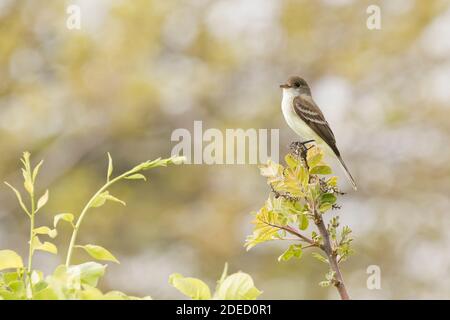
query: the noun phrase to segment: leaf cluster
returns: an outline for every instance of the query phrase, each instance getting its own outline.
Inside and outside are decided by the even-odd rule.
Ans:
[[[183,294],[188,297],[194,300],[255,300],[262,292],[255,287],[253,280],[250,275],[240,271],[230,275],[227,275],[228,266],[226,263],[221,277],[217,282],[215,291],[212,295],[210,289],[206,283],[199,279],[190,277],[185,277],[177,273],[172,274],[169,278],[169,283]]]
[[[105,273],[106,265],[91,261],[73,266],[70,262],[71,253],[74,248],[83,249],[92,259],[119,263],[118,259],[108,250],[101,246],[92,244],[76,245],[76,235],[80,228],[83,218],[89,209],[102,207],[107,201],[117,202],[125,206],[125,202],[110,194],[108,189],[112,184],[121,180],[147,180],[141,172],[158,167],[163,167],[173,164],[179,164],[183,162],[183,157],[175,157],[167,159],[158,159],[141,163],[125,173],[113,178],[113,160],[108,152],[108,166],[106,178],[106,182],[87,203],[79,216],[66,212],[54,214],[52,226],[36,226],[37,213],[46,205],[49,199],[49,193],[48,189],[35,202],[36,184],[36,179],[43,162],[41,161],[33,169],[30,159],[30,153],[25,152],[21,160],[23,165],[22,172],[24,181],[23,186],[29,201],[29,205],[25,204],[24,197],[20,191],[9,183],[4,182],[14,193],[21,208],[30,221],[30,231],[28,263],[25,267],[22,257],[13,250],[0,250],[0,299],[92,299],[138,299],[118,291],[103,293],[97,288],[98,281]],[[69,224],[72,228],[72,237],[69,245],[68,256],[66,265],[59,265],[51,275],[46,276],[40,271],[33,268],[32,263],[33,256],[36,251],[43,251],[53,254],[58,254],[57,246],[50,240],[58,236],[57,227],[63,222]],[[42,237],[48,237],[50,241],[41,241]]]
[[[342,194],[338,189],[336,176],[330,176],[332,170],[323,160],[324,155],[321,149],[315,147],[308,150],[305,160],[291,153],[285,156],[285,166],[269,160],[267,164],[260,166],[260,172],[267,180],[271,192],[263,207],[254,213],[253,232],[246,239],[245,246],[248,250],[261,243],[278,240],[287,240],[292,242],[279,257],[278,261],[287,261],[293,258],[301,258],[305,249],[314,248],[324,251],[324,238],[312,227],[318,224],[325,214],[338,207],[337,198]],[[345,261],[353,252],[350,246],[352,240],[350,236],[352,230],[347,226],[339,229],[339,218],[336,216],[331,219],[328,228],[333,248],[339,262]],[[313,252],[313,257],[324,263],[329,264],[328,258],[317,252]],[[322,285],[334,277],[334,273],[330,272]]]

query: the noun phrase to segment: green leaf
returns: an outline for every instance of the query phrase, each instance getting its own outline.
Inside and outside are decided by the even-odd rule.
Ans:
[[[328,203],[324,203],[319,206],[319,211],[323,213],[331,209],[332,208],[332,204]]]
[[[301,183],[303,188],[306,190],[308,189],[309,179],[310,177],[308,171],[305,167],[301,167],[300,170],[299,175],[299,179]]]
[[[55,229],[50,229],[50,228],[46,226],[44,226],[36,228],[32,231],[36,234],[43,234],[47,235],[51,238],[55,238],[57,235],[57,230]]]
[[[298,161],[294,158],[294,156],[289,153],[285,157],[285,161],[288,166],[293,169],[294,169],[299,165]]]
[[[25,289],[24,282],[20,280],[16,281],[14,281],[9,284],[9,287],[18,298],[25,298]]]
[[[108,183],[113,172],[113,161],[111,156],[109,152],[107,153],[108,157],[108,165],[107,178]]]
[[[247,251],[255,246],[260,243],[273,240],[280,238],[279,232],[279,228],[271,226],[281,224],[279,217],[280,215],[266,207],[270,204],[266,204],[266,206],[262,207],[258,213],[256,213],[254,222],[255,226],[253,234],[247,237],[245,244]]]
[[[102,292],[98,289],[94,287],[87,285],[83,285],[83,290],[79,292],[81,296],[81,300],[102,300],[104,296]]]
[[[97,196],[93,201],[90,206],[90,207],[94,208],[103,206],[105,204],[106,200],[106,195],[110,194],[108,193],[110,192],[106,191]]]
[[[53,254],[57,254],[57,250],[56,246],[52,243],[46,241],[43,243],[42,244],[38,237],[39,236],[34,236],[32,240],[32,247],[33,251],[36,250],[38,250],[48,252]]]
[[[3,300],[24,300],[25,298],[25,297],[17,295],[17,294],[9,290],[8,290],[1,288],[0,289],[0,301]]]
[[[96,287],[98,281],[104,274],[106,266],[94,262],[90,262],[79,265],[71,265],[69,268],[64,265],[59,265],[55,270],[52,275],[46,277],[44,281],[39,282],[35,287],[38,291],[34,291],[33,299],[72,300],[88,298],[83,295],[86,286]]]
[[[92,203],[91,206],[93,208],[99,207],[104,205],[107,200],[108,200],[120,203],[125,206],[126,204],[125,202],[111,195],[110,195],[108,191],[105,191],[97,196]]]
[[[301,214],[299,220],[299,226],[300,230],[306,230],[308,228],[309,224],[309,220],[306,214]]]
[[[314,253],[316,252],[312,253],[312,256],[318,260],[326,264],[330,263],[329,262],[328,259],[327,259],[318,253]]]
[[[33,171],[32,177],[33,183],[34,183],[39,172],[41,165],[42,167],[43,161],[42,159],[36,166]]]
[[[88,244],[89,245],[77,246],[76,247],[82,248],[92,257],[98,260],[111,261],[116,263],[120,263],[108,250],[102,247],[101,246]]]
[[[11,250],[0,250],[0,270],[1,270],[13,268],[19,269],[17,268],[23,268],[23,262],[21,257],[15,252]]]
[[[178,165],[183,163],[186,161],[186,157],[182,156],[177,156],[166,159],[164,159],[158,158],[154,160],[149,160],[138,165],[133,168],[132,171],[136,173],[143,170],[148,170],[152,168],[159,167],[165,167],[170,164]]]
[[[141,297],[143,298],[132,296],[126,295],[126,294],[120,291],[115,290],[113,291],[107,292],[107,293],[103,295],[101,299],[104,300],[151,300],[153,299],[149,296]]]
[[[207,300],[211,299],[211,295],[209,287],[202,281],[198,279],[194,278],[184,277],[181,274],[175,273],[170,275],[169,280],[169,284],[170,284],[182,293],[187,296],[194,300]]]
[[[335,176],[327,180],[327,184],[332,187],[336,187],[337,185],[338,178]]]
[[[24,152],[21,160],[24,166],[23,170],[22,168],[22,172],[24,179],[24,187],[31,196],[34,192],[34,185],[32,177],[30,161],[30,153],[28,152]]]
[[[129,296],[119,291],[116,290],[108,292],[107,293],[103,295],[102,299],[105,300],[151,300],[153,299],[149,296],[146,296],[141,298],[133,296]]]
[[[88,262],[78,265],[73,265],[68,268],[66,272],[70,275],[77,277],[79,277],[82,284],[86,284],[93,287],[96,287],[99,279],[105,274],[106,265],[103,265],[96,262]],[[63,265],[59,267],[64,267]]]
[[[143,170],[147,170],[154,167],[161,166],[165,166],[165,163],[161,162],[162,161],[161,158],[157,158],[157,159],[151,161],[149,160],[145,162],[141,163],[133,168],[132,171],[133,172],[138,172]],[[168,160],[167,158],[166,160]]]
[[[146,181],[146,177],[144,175],[140,174],[134,174],[129,176],[128,176],[124,179],[135,180],[142,180]]]
[[[310,157],[308,157],[308,164],[310,168],[316,167],[322,160],[323,158],[323,153],[319,152],[317,153],[316,153]]]
[[[26,295],[26,291],[24,282],[21,278],[20,280],[15,280],[10,282],[7,287],[1,286],[0,284],[0,300],[23,300],[27,298]]]
[[[325,175],[333,173],[330,167],[325,165],[314,166],[310,171],[310,174],[316,174]]]
[[[69,213],[62,213],[54,216],[54,220],[53,225],[54,223],[54,228],[56,228],[59,221],[62,220],[68,222],[72,224],[74,219],[74,218],[73,214]]]
[[[296,244],[292,245],[290,245],[286,251],[281,255],[279,256],[278,261],[287,261],[294,257],[297,258],[301,258],[302,254],[302,245]]]
[[[24,182],[24,187],[29,194],[33,194],[34,192],[34,186],[30,180],[28,179],[27,178]]]
[[[323,203],[327,203],[332,204],[336,203],[337,199],[335,195],[331,193],[325,193],[327,194],[323,194],[320,198],[320,202]]]
[[[214,295],[214,299],[225,300],[255,300],[262,292],[255,287],[253,280],[250,275],[242,272],[237,272],[225,278],[220,284],[217,289]]]
[[[56,255],[58,252],[57,248],[53,243],[46,241],[43,242],[45,243],[41,243],[40,245],[34,247],[34,250],[38,250],[43,251],[54,254]]]
[[[20,270],[19,272],[15,271],[16,272],[2,272],[0,275],[0,284],[3,281],[4,284],[9,285],[11,282],[19,280],[21,275]]]
[[[7,182],[5,181],[4,183],[14,192],[22,209],[29,215],[31,215],[30,214],[23,201],[21,195],[19,191]]]
[[[48,202],[49,196],[49,192],[47,189],[43,196],[39,199],[37,205],[36,212],[40,209]]]
[[[59,300],[59,296],[58,295],[52,287],[48,287],[48,286],[44,288],[33,294],[33,300]]]
[[[107,200],[119,203],[123,205],[124,206],[126,206],[126,203],[123,201],[109,194],[108,194],[105,196],[106,200]]]
[[[115,290],[113,291],[107,292],[107,293],[103,295],[102,300],[129,300],[129,297],[125,294],[122,292]]]
[[[40,281],[33,285],[33,291],[36,292],[40,292],[42,290],[46,289],[48,287],[48,283],[42,280],[43,281]]]

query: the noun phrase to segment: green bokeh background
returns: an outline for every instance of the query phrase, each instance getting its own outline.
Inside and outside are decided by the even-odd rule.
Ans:
[[[450,223],[450,151],[448,144],[450,133],[450,2],[435,0],[357,1],[353,0],[291,1],[262,0],[124,1],[48,1],[0,0],[0,177],[18,186],[20,181],[18,160],[24,150],[32,151],[34,161],[45,159],[38,185],[41,191],[50,188],[50,202],[40,216],[41,224],[50,223],[54,213],[69,212],[78,213],[88,198],[105,180],[107,151],[112,153],[117,173],[145,160],[169,155],[174,144],[169,137],[176,128],[192,129],[194,120],[202,120],[205,128],[280,128],[280,154],[295,137],[281,117],[279,84],[292,74],[300,74],[310,82],[314,97],[323,110],[335,132],[341,150],[360,187],[355,193],[343,179],[343,189],[350,192],[342,198],[341,220],[353,228],[356,254],[341,267],[352,298],[450,298],[450,237],[447,230]],[[251,232],[250,212],[260,207],[270,191],[255,165],[186,165],[150,171],[149,182],[127,182],[116,186],[110,191],[127,202],[127,208],[112,203],[90,213],[79,235],[79,242],[106,246],[122,263],[110,266],[100,288],[106,290],[115,289],[136,295],[150,295],[154,298],[183,298],[166,280],[173,271],[200,278],[212,286],[228,260],[231,272],[242,270],[252,275],[258,288],[264,291],[261,298],[274,299],[338,298],[335,290],[317,286],[327,268],[306,254],[304,259],[281,264],[276,260],[286,243],[265,244],[246,252],[243,246],[245,236]],[[0,188],[0,248],[11,248],[26,256],[27,221],[7,187]],[[62,225],[57,241],[61,256],[36,253],[35,266],[48,272],[64,260],[70,229]],[[80,5],[82,30],[66,29],[66,7],[71,4]],[[368,30],[366,9],[371,3],[381,6],[382,30]],[[382,290],[367,290],[367,266],[376,265],[381,267]],[[89,257],[78,251],[76,261],[83,262]]]

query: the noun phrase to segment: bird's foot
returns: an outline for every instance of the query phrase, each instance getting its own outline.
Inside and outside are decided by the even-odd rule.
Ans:
[[[308,155],[308,150],[315,146],[314,145],[307,147],[306,145],[309,143],[314,142],[314,140],[308,140],[304,141],[296,141],[292,142],[290,146],[291,152],[298,159],[303,162],[304,166],[309,170],[308,160],[306,159]]]
[[[291,143],[290,145],[290,149],[294,151],[294,150],[303,149],[308,150],[312,148],[314,146],[307,147],[307,144],[315,142],[315,140],[308,140],[306,141],[296,141]]]
[[[308,169],[309,169],[309,167],[307,161],[307,151],[313,147],[313,145],[309,147],[305,146],[308,144],[314,142],[314,140],[307,140],[307,141],[300,142],[302,141],[296,141],[291,143],[290,146],[291,153],[298,158],[300,158]]]
[[[315,146],[313,145],[307,147],[307,144],[314,142],[316,140],[309,140],[305,141],[296,141],[291,143],[289,147],[293,154],[298,156],[302,154],[303,153],[305,153],[313,147]]]

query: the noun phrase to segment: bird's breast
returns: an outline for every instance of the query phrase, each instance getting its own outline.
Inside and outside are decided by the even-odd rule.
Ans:
[[[298,116],[293,107],[293,100],[297,95],[291,93],[288,91],[283,93],[282,103],[281,107],[285,120],[291,129],[304,140],[308,140],[312,139],[317,141],[318,135]]]

